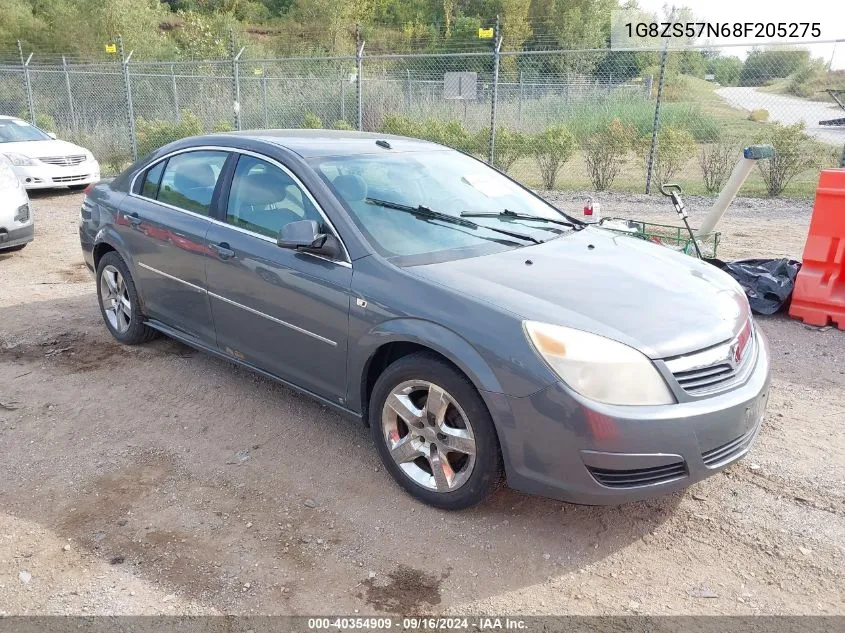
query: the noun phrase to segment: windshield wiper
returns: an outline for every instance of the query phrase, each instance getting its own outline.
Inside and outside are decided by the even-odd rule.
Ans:
[[[475,230],[482,228],[488,230],[511,237],[538,244],[543,242],[529,235],[498,228],[483,226],[471,221],[463,219],[464,214],[459,217],[435,211],[423,205],[413,206],[369,197],[365,200],[371,204],[408,213],[425,220],[437,220]]]
[[[506,209],[500,212],[464,212],[460,214],[462,218],[478,217],[476,218],[493,217],[512,219],[532,220],[559,225],[566,226],[576,230],[583,228],[584,224],[577,221],[560,220],[529,214],[511,211]]]

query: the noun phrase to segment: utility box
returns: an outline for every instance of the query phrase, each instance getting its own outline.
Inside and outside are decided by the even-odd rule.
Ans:
[[[477,96],[477,88],[478,78],[476,72],[448,72],[444,74],[444,99],[449,100],[476,100]]]

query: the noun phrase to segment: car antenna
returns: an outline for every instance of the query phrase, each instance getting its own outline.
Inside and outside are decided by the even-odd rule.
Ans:
[[[384,140],[377,140],[376,143],[377,146],[387,149],[391,149],[391,146],[388,141]]]

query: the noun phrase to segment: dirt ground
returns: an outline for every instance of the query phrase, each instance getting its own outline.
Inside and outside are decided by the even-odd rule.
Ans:
[[[367,431],[284,387],[166,339],[132,349],[113,343],[99,316],[92,279],[82,263],[76,228],[81,194],[33,195],[38,238],[24,250],[0,259],[0,614],[319,614],[323,613],[674,614],[845,614],[845,332],[809,328],[782,315],[757,320],[773,346],[773,388],[762,434],[746,459],[679,495],[617,507],[580,507],[501,490],[487,503],[463,513],[446,513],[423,506],[402,493],[380,466]],[[810,215],[810,202],[739,200],[723,224],[722,257],[801,255]],[[604,214],[670,221],[675,217],[662,197],[603,195]],[[577,208],[576,193],[555,196],[566,208]],[[707,201],[690,199],[695,222]]]

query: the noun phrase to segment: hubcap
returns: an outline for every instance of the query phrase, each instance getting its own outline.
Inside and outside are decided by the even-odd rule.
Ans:
[[[129,328],[131,320],[131,303],[126,285],[123,276],[117,268],[111,265],[106,265],[102,271],[100,278],[100,289],[101,301],[105,316],[112,328],[119,333],[124,333]]]
[[[476,452],[476,443],[469,419],[455,399],[438,385],[425,381],[415,380],[401,383],[392,390],[384,405],[382,415],[382,431],[392,458],[406,476],[422,487],[439,492],[450,492],[465,484],[474,467]]]

